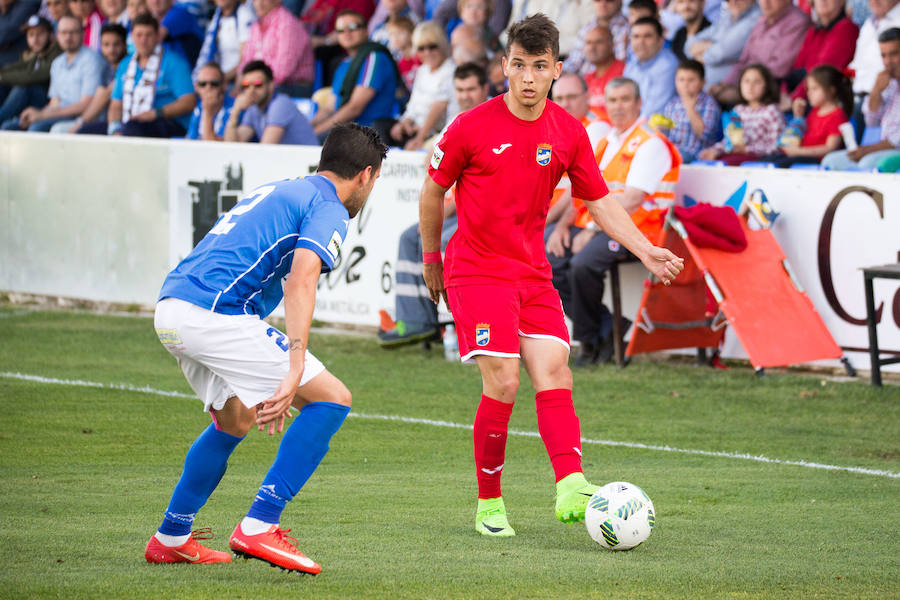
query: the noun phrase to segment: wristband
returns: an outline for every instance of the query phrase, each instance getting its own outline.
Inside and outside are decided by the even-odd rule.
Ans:
[[[163,111],[163,107],[159,107],[155,109],[155,114],[157,118],[158,119],[162,119],[164,118]]]
[[[441,254],[439,250],[434,252],[423,252],[423,263],[427,264],[440,263],[442,262]]]

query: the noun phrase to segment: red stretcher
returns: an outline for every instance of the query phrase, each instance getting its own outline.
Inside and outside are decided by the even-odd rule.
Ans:
[[[627,358],[642,353],[669,349],[720,347],[727,325],[731,326],[758,374],[763,374],[763,369],[826,359],[841,359],[849,373],[855,374],[797,279],[779,244],[768,228],[753,230],[748,227],[746,214],[738,218],[749,242],[742,252],[729,252],[713,248],[699,247],[692,243],[683,225],[671,209],[657,243],[685,259],[685,269],[669,287],[652,277],[646,281],[632,335],[625,352]]]

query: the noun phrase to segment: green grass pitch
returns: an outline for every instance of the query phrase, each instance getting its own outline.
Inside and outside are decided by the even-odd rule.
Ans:
[[[198,400],[142,392],[20,379],[10,373],[190,393],[174,361],[156,340],[150,319],[4,307],[0,315],[0,598],[295,598],[900,598],[900,387],[870,388],[865,381],[838,383],[813,376],[773,371],[760,380],[748,369],[714,370],[667,362],[638,362],[623,370],[608,366],[575,373],[575,399],[584,438],[646,444],[652,448],[585,443],[585,473],[597,484],[623,479],[639,485],[654,499],[658,526],[648,541],[631,552],[608,552],[590,540],[582,525],[567,526],[555,521],[553,475],[542,444],[536,436],[510,435],[503,487],[515,539],[484,539],[474,532],[475,482],[469,429],[379,418],[386,415],[470,426],[481,390],[477,369],[444,361],[440,349],[427,353],[416,347],[386,353],[368,339],[315,335],[310,348],[354,393],[354,409],[318,471],[285,511],[283,525],[299,538],[301,548],[325,567],[318,577],[298,577],[253,561],[211,566],[146,565],[142,547],[157,527],[191,441],[209,423]],[[275,453],[278,441],[254,430],[236,450],[225,477],[195,524],[216,531],[212,546],[224,550],[231,530],[245,512]],[[524,374],[510,428],[523,432],[536,432],[533,393]],[[733,456],[739,454],[868,470],[864,472],[763,462]],[[683,453],[677,449],[723,452],[726,456]]]

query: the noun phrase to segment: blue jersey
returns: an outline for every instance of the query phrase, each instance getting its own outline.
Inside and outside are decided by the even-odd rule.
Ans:
[[[290,272],[295,248],[306,248],[316,253],[322,261],[322,272],[331,271],[349,225],[349,213],[338,198],[334,184],[323,176],[316,175],[301,179],[287,180],[262,186],[254,190],[227,213],[222,215],[210,231],[193,250],[167,277],[162,287],[159,299],[174,297],[218,313],[234,315],[255,314],[264,319],[283,299],[282,279]]]

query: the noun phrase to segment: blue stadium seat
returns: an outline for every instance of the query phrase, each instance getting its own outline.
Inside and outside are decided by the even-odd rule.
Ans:
[[[798,163],[790,166],[790,169],[803,170],[821,170],[821,164],[808,164]]]
[[[319,59],[315,59],[315,70],[313,86],[313,90],[314,92],[318,90],[323,86],[324,76],[324,67],[323,62]]]
[[[775,168],[775,164],[770,162],[760,161],[745,161],[739,166],[749,168],[767,168],[771,169]]]
[[[864,130],[860,145],[862,146],[875,144],[879,142],[881,138],[881,126],[866,126]]]
[[[691,161],[690,165],[711,166],[726,166],[725,162],[721,160],[698,160]]]

